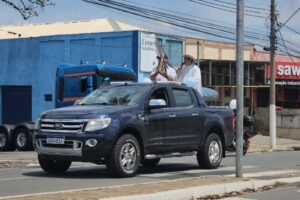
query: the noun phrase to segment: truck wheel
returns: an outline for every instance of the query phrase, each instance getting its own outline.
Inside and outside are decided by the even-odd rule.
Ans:
[[[120,137],[114,146],[111,153],[108,158],[107,167],[110,173],[115,177],[130,177],[135,176],[139,166],[141,158],[140,149],[139,143],[133,135],[132,135],[127,134]]]
[[[197,160],[200,167],[203,168],[209,169],[213,169],[217,168],[220,164],[222,159],[223,153],[223,148],[222,143],[220,138],[217,134],[213,133],[211,133],[207,138],[204,146],[202,149],[198,150],[197,156]]]
[[[26,128],[20,128],[15,131],[14,138],[15,147],[20,151],[25,151],[32,150],[32,140]]]
[[[10,151],[14,150],[14,148],[13,144],[9,142],[9,139],[7,130],[6,130],[3,128],[1,128],[0,131],[0,151]]]
[[[148,168],[153,167],[154,167],[159,163],[160,159],[161,158],[158,158],[154,159],[143,159],[141,160],[141,164],[145,167],[150,167]]]
[[[43,157],[39,155],[38,158],[38,159],[40,166],[46,173],[51,174],[62,174],[66,172],[69,168],[71,166],[71,162],[69,161],[60,161],[54,160],[43,158]]]

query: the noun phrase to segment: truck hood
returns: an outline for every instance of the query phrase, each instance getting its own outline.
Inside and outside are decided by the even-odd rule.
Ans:
[[[51,110],[42,114],[42,118],[47,119],[89,119],[93,118],[98,117],[101,115],[109,115],[111,114],[125,112],[131,108],[132,107],[124,106],[108,106],[90,105],[86,105],[84,106],[73,106],[67,107]]]

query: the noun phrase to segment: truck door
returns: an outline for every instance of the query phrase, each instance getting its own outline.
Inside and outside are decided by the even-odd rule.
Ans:
[[[166,142],[171,144],[175,144],[173,148],[177,148],[179,146],[185,149],[189,148],[193,148],[199,144],[199,137],[201,129],[200,115],[201,115],[198,104],[193,97],[191,91],[185,88],[178,88],[174,87],[171,92],[172,102],[172,109],[175,116],[176,131],[172,132],[168,132],[166,136]],[[180,145],[177,144],[180,143]]]
[[[147,146],[153,151],[161,151],[162,149],[166,149],[168,148],[165,143],[165,136],[167,132],[172,132],[176,131],[176,127],[174,126],[175,120],[174,118],[170,117],[173,113],[171,108],[170,107],[170,100],[169,100],[167,91],[165,87],[161,88],[159,88],[153,91],[150,96],[147,102],[147,106],[148,106],[150,99],[162,99],[166,101],[167,105],[165,108],[151,109],[152,110],[146,109],[148,110],[147,119]]]

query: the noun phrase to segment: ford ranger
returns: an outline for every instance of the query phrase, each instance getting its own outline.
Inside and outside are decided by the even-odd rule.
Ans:
[[[107,85],[99,88],[72,106],[49,111],[42,114],[35,124],[34,145],[41,168],[48,173],[64,173],[70,166],[72,161],[91,162],[97,164],[105,164],[113,176],[120,177],[129,177],[135,175],[140,165],[147,167],[153,167],[158,164],[161,158],[180,156],[195,155],[200,167],[210,169],[217,168],[225,154],[225,150],[231,143],[233,139],[233,117],[232,110],[228,108],[208,107],[199,93],[194,89],[181,84],[169,82],[170,83],[123,83]]]

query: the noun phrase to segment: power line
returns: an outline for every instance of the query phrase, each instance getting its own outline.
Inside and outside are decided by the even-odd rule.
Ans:
[[[89,2],[95,4],[113,9],[130,14],[162,22],[166,23],[182,28],[186,28],[196,32],[207,34],[211,36],[217,37],[234,41],[236,40],[232,37],[235,35],[230,29],[224,30],[225,29],[216,28],[215,24],[211,24],[211,26],[205,26],[198,24],[198,20],[195,20],[174,15],[168,15],[165,13],[154,11],[148,10],[141,8],[120,3],[116,2],[109,2],[109,4],[103,5],[108,2],[102,0],[94,1]],[[263,47],[263,43],[257,43],[257,40],[262,40],[260,41],[265,42],[270,40],[266,37],[254,37],[250,35],[245,35],[250,39],[256,40],[253,42],[245,41],[248,43]],[[229,36],[223,35],[223,33],[231,34]],[[289,49],[292,51],[298,53],[295,49]],[[288,43],[293,44],[292,41]],[[191,26],[192,23],[195,26]],[[212,29],[215,32],[211,32]],[[284,44],[279,43],[282,45]],[[180,23],[177,22],[180,21]],[[287,42],[287,40],[284,41]]]
[[[268,9],[259,7],[256,7],[245,5],[245,8],[254,9],[266,11],[268,11]],[[231,6],[236,6],[236,4],[235,3],[231,3],[226,1],[218,0],[213,0],[224,4],[233,5]]]
[[[233,7],[232,5],[230,6],[224,5],[219,3],[215,3],[210,1],[202,0],[198,0],[198,1],[212,5],[224,8],[233,9],[231,10],[236,10],[236,6],[235,3]],[[245,12],[247,12],[259,14],[262,12],[260,11],[250,10],[249,8],[249,10],[245,9]]]
[[[300,8],[298,8],[286,21],[281,25],[283,26],[289,22],[296,14],[299,10],[300,12]]]
[[[292,56],[289,51],[285,43],[285,42],[284,43],[283,41],[284,47],[286,50],[287,55],[288,55],[292,62],[296,65],[292,57]],[[280,36],[282,39],[284,41],[283,38],[281,31],[282,30],[279,30]]]
[[[150,19],[162,22],[183,28],[186,28],[194,31],[203,33],[208,35],[225,39],[235,41],[235,37],[234,39],[235,34],[234,33],[227,30],[217,28],[212,26],[207,26],[204,30],[203,25],[196,24],[193,19],[185,18],[175,15],[166,15],[166,13],[159,12],[134,6],[130,6],[126,4],[120,3],[115,1],[111,1],[97,0],[99,1],[93,0],[84,0],[87,2],[117,10],[123,12]],[[250,42],[251,43],[260,46],[264,46],[260,43]],[[232,36],[228,36],[224,35],[224,31],[226,34],[226,32],[230,34]],[[262,38],[259,38],[255,37],[255,40],[262,40]],[[191,22],[193,22],[194,26],[191,26]],[[213,32],[207,29],[211,29],[215,31]],[[253,39],[253,36],[249,36],[249,37]]]
[[[291,31],[292,31],[297,34],[300,35],[300,32],[290,27],[285,24],[286,25],[282,25],[285,27]]]
[[[235,9],[231,8],[232,9],[226,8],[223,7],[225,6],[217,6],[217,5],[210,2],[205,1],[201,0],[188,0],[191,2],[202,5],[208,7],[224,11],[232,13],[236,13]],[[266,17],[259,15],[252,14],[246,13],[244,14],[248,16],[255,17],[265,19]]]
[[[201,21],[204,23],[209,23],[217,26],[221,26],[226,28],[230,28],[234,30],[236,29],[235,24],[226,23],[223,21],[214,20],[202,17],[201,17],[187,13],[182,12],[178,11],[175,11],[159,7],[154,6],[147,4],[140,3],[127,0],[122,0],[122,1],[144,6],[148,8],[148,7],[153,8],[156,10],[166,11],[167,12],[172,13],[176,12],[176,14],[192,17],[194,19],[199,19],[209,21],[211,22],[207,22]],[[264,33],[258,32],[256,31],[260,31],[260,30],[252,28],[246,28],[245,31],[246,32],[250,34],[259,35],[266,37],[269,37]],[[228,26],[224,26],[225,23]],[[249,31],[251,30],[256,30],[254,31]]]

